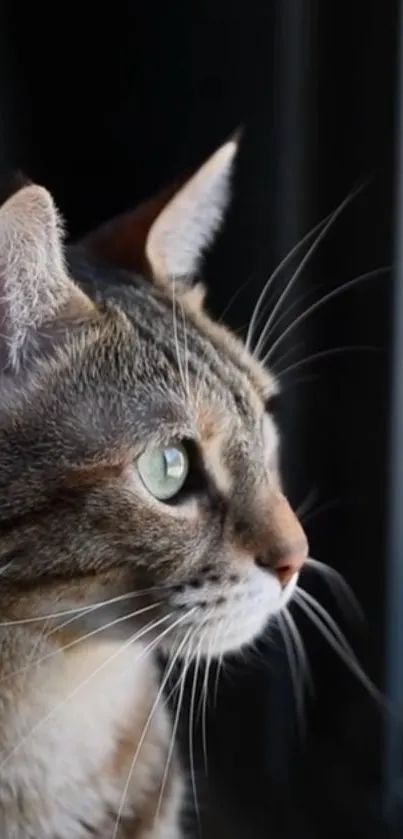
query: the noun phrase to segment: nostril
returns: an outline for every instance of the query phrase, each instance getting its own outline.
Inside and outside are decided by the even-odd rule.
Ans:
[[[263,569],[272,571],[277,577],[281,585],[284,586],[289,582],[296,572],[298,570],[290,563],[285,563],[281,565],[278,565],[274,562],[270,562],[264,557],[256,557],[256,564]]]
[[[276,575],[281,585],[284,586],[301,570],[308,553],[307,542],[302,543],[292,550],[279,550],[269,552],[266,556],[261,556],[256,558],[256,564],[260,567],[270,571]]]
[[[284,565],[273,569],[280,583],[283,587],[290,581],[296,572],[296,569],[290,564],[286,564]]]

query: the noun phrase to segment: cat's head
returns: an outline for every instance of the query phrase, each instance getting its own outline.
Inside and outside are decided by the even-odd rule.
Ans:
[[[187,649],[186,640],[209,655],[235,649],[252,640],[289,599],[308,548],[304,534],[282,491],[278,468],[278,431],[267,407],[277,387],[273,377],[246,350],[241,342],[206,314],[202,289],[194,281],[203,251],[215,235],[227,205],[236,141],[229,141],[173,195],[172,191],[92,234],[68,264],[57,210],[47,190],[34,184],[21,188],[0,209],[0,616],[23,621],[53,613],[63,637],[101,630],[126,636],[142,633],[146,641],[161,633],[161,646]],[[147,281],[132,278],[125,272],[140,266]]]

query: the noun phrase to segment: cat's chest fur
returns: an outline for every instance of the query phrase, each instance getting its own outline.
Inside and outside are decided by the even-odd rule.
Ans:
[[[157,670],[140,645],[128,646],[112,643],[79,645],[67,655],[53,657],[48,651],[34,659],[49,655],[47,666],[34,666],[35,675],[22,672],[16,680],[11,676],[10,702],[6,701],[0,710],[1,743],[0,768],[0,837],[7,839],[112,839],[118,819],[116,839],[144,837],[152,826],[159,797],[170,737],[170,721],[161,703],[153,713],[158,690]],[[180,779],[170,777],[169,787],[172,792],[172,780],[177,786],[174,804],[178,802]],[[177,818],[172,814],[173,828]]]

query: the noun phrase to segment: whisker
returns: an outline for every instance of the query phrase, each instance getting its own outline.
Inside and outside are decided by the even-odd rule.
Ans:
[[[126,782],[123,791],[118,811],[112,839],[117,839],[117,834],[122,815],[124,805],[137,760],[143,746],[152,721],[162,698],[171,673],[179,656],[188,639],[193,627],[192,627],[179,644],[166,669],[155,699],[136,748],[130,767]],[[180,617],[173,625],[168,628],[170,631],[185,621],[195,610],[195,608]],[[154,642],[154,647],[161,642],[161,634]]]
[[[213,658],[211,650],[212,648],[212,640],[211,638],[208,647],[208,653],[205,664],[205,668],[202,692],[202,744],[204,764],[206,776],[208,773],[208,767],[207,744],[208,740],[207,735],[207,719],[208,709],[209,687],[209,678],[211,665]]]
[[[11,678],[15,677],[34,666],[37,666],[50,659],[73,648],[77,645],[84,642],[102,632],[113,627],[138,616],[162,605],[161,601],[119,617],[101,626],[94,629],[82,636],[76,638],[62,646],[52,650],[48,653],[38,659],[32,660],[16,671],[9,673],[2,677],[2,681],[6,681]],[[53,629],[45,635],[48,637],[55,633],[57,630]]]
[[[381,352],[381,348],[369,345],[347,345],[345,346],[332,348],[314,353],[290,365],[282,370],[274,370],[275,374],[280,377],[287,375],[291,372],[301,368],[307,364],[324,358],[336,356],[345,352],[372,352],[377,353]]]
[[[293,345],[288,348],[280,357],[275,364],[271,364],[271,371],[274,375],[278,376],[277,369],[278,365],[280,365],[291,355],[304,347],[304,342],[300,342]]]
[[[304,524],[327,511],[334,509],[338,507],[350,504],[357,504],[361,502],[359,496],[339,496],[341,497],[330,499],[317,507],[315,507],[304,511],[301,517],[301,520]]]
[[[254,355],[259,356],[260,349],[263,346],[269,331],[284,301],[291,291],[293,287],[308,263],[331,228],[337,219],[343,211],[363,189],[364,185],[362,184],[347,196],[330,216],[303,258],[283,291],[280,295],[272,312],[262,332],[258,342],[254,350]]]
[[[196,692],[200,663],[201,647],[204,635],[201,636],[196,652],[192,686],[190,698],[189,711],[188,731],[189,743],[189,765],[191,780],[194,805],[197,821],[200,829],[200,815],[195,770],[194,747],[194,719]]]
[[[183,369],[180,353],[177,325],[176,307],[175,286],[175,279],[172,282],[172,308],[173,328],[174,340],[177,358],[179,372],[185,396],[188,396],[188,392],[186,386],[186,382]]]
[[[4,621],[0,622],[0,627],[15,626],[19,626],[31,624],[44,621],[56,620],[60,617],[64,617],[72,615],[82,616],[102,608],[133,598],[142,596],[149,593],[153,593],[157,591],[167,591],[172,587],[163,585],[164,586],[156,586],[123,594],[85,606],[71,608],[48,614],[15,620]]]
[[[288,389],[294,388],[298,385],[316,382],[319,378],[318,375],[310,375],[308,376],[302,376],[291,382],[289,381],[285,383],[283,381],[281,384],[281,393],[284,394]]]
[[[249,643],[246,649],[242,650],[242,657],[246,667],[251,667],[261,669],[262,667],[266,673],[270,669],[270,665],[268,664],[267,659],[260,648],[262,644],[267,640],[260,638]]]
[[[286,337],[300,324],[308,318],[312,314],[330,301],[346,291],[351,289],[360,284],[366,280],[373,279],[386,274],[390,272],[392,266],[386,266],[362,274],[348,281],[342,285],[332,290],[315,302],[306,310],[299,315],[281,334],[274,342],[266,356],[262,359],[262,363],[267,364],[273,354]]]
[[[329,215],[321,221],[302,238],[296,244],[281,261],[271,274],[264,286],[259,296],[253,311],[249,325],[245,341],[245,347],[249,352],[252,338],[253,340],[253,333],[262,305],[267,294],[275,281],[283,269],[291,262],[293,258],[299,251],[326,223],[329,217]]]
[[[189,400],[190,398],[190,393],[189,370],[189,356],[188,347],[187,332],[185,312],[184,307],[179,303],[182,318],[183,334],[184,340],[185,362],[185,370],[186,392]]]
[[[218,660],[216,663],[216,668],[214,686],[214,708],[217,709],[218,694],[220,677],[223,667],[224,653],[221,651],[219,655]],[[218,633],[218,628],[216,633]]]
[[[288,608],[284,608],[283,615],[286,620],[290,634],[292,637],[294,642],[294,646],[301,665],[301,671],[308,690],[311,695],[314,695],[315,691],[312,674],[306,651],[301,634],[291,613]]]
[[[180,715],[183,703],[186,680],[186,676],[188,671],[192,653],[191,643],[189,642],[183,665],[182,676],[180,682],[179,695],[177,703],[166,762],[163,776],[157,805],[154,818],[154,827],[158,820],[170,766],[175,745]],[[188,641],[192,633],[197,632],[197,628],[192,626],[184,639]]]
[[[366,618],[362,608],[352,589],[342,575],[333,568],[309,556],[304,563],[319,572],[328,583],[333,594],[341,605],[348,604],[354,616],[358,617],[365,624]]]
[[[304,737],[305,733],[305,707],[303,681],[301,677],[301,671],[299,659],[294,644],[294,639],[290,631],[289,625],[287,621],[287,613],[285,610],[277,614],[277,620],[280,631],[283,638],[286,655],[290,672],[295,702],[296,714],[301,736]]]
[[[198,702],[197,707],[197,714],[196,714],[198,723],[201,722],[202,730],[202,745],[205,768],[206,770],[206,739],[205,720],[203,717],[203,709],[206,713],[205,703],[206,699],[205,692],[207,686],[206,681],[208,678],[208,665],[210,652],[208,651],[204,658],[204,675]],[[201,663],[201,648],[206,635],[211,630],[207,627],[206,631],[202,634],[198,650],[198,667]],[[205,618],[203,622],[207,624],[213,614],[214,610],[210,610],[209,614]],[[207,649],[210,650],[211,638]]]
[[[278,330],[283,321],[287,320],[289,316],[295,309],[299,310],[302,303],[307,302],[309,298],[313,298],[314,295],[317,295],[317,292],[324,287],[324,283],[322,283],[314,288],[310,288],[298,296],[298,298],[293,300],[282,312],[278,312],[278,316],[272,323],[271,327],[267,330],[265,330],[264,340],[259,348],[259,352],[266,346],[274,330]],[[281,356],[277,363],[280,363],[284,356]],[[265,307],[265,312],[267,311],[268,307]],[[256,357],[256,352],[253,353]],[[292,348],[288,351],[291,352]]]
[[[11,758],[31,736],[39,730],[56,713],[69,701],[81,691],[91,680],[96,675],[103,670],[114,660],[150,630],[156,628],[168,619],[172,615],[168,615],[161,618],[157,621],[148,629],[144,629],[139,633],[135,633],[123,644],[105,661],[100,665],[85,679],[47,714],[32,728],[30,732],[19,741],[2,761],[0,764],[0,770],[8,763]],[[159,635],[158,641],[173,628],[171,625],[170,627]],[[147,646],[142,652],[137,660],[141,660],[148,650]]]
[[[218,324],[224,322],[225,317],[233,304],[239,295],[254,279],[253,274],[247,278],[236,290],[232,296],[230,297],[229,301],[217,319]]]
[[[160,600],[132,612],[124,616],[120,616],[108,623],[104,624],[98,628],[95,632],[109,628],[128,618],[133,618],[146,612],[163,604],[164,601]],[[84,618],[93,613],[94,609],[90,605],[87,610],[79,615],[69,619],[55,626],[52,626],[47,635],[49,637],[64,629],[76,621],[80,618]],[[92,635],[92,630],[89,633],[81,637],[85,640]],[[112,605],[108,601],[107,606]]]
[[[298,597],[308,604],[318,615],[324,623],[333,634],[335,638],[338,642],[352,658],[356,657],[352,648],[344,634],[334,619],[325,608],[321,605],[317,599],[304,589],[298,587],[297,589]]]
[[[42,640],[47,637],[46,633],[48,622],[44,622],[43,626],[40,630],[35,641],[32,646],[28,660],[27,664],[24,666],[26,670],[26,677],[23,681],[22,689],[23,693],[28,692],[29,686],[29,671],[30,667],[34,666],[36,662],[35,656],[40,647]]]
[[[320,612],[316,611],[319,605],[313,598],[311,600],[315,602],[315,606],[302,596],[308,594],[299,588],[294,594],[295,601],[324,638],[339,657],[379,706],[391,710],[387,701],[379,690],[365,673],[360,664],[355,654],[337,625],[323,607],[320,607]],[[321,616],[322,612],[326,615],[326,620]],[[335,628],[336,632],[331,630]]]

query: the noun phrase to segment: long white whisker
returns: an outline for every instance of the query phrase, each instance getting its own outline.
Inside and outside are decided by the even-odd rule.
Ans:
[[[340,496],[340,497],[327,500],[317,507],[312,506],[311,508],[303,511],[301,516],[297,513],[301,519],[301,522],[305,524],[323,513],[334,509],[342,505],[357,504],[360,502],[360,498],[352,496],[351,497],[345,496]]]
[[[356,658],[354,651],[336,622],[323,606],[308,592],[298,586],[297,591],[298,597],[305,601],[318,615],[333,634],[335,638],[338,642],[352,658]]]
[[[265,329],[264,340],[259,347],[259,351],[263,350],[269,341],[270,337],[275,330],[278,330],[282,322],[286,320],[295,309],[300,309],[301,304],[309,298],[313,297],[314,292],[317,293],[325,285],[322,283],[314,289],[310,288],[301,294],[286,307],[282,311],[278,312],[278,315],[276,319],[272,321],[270,328]],[[285,358],[285,353],[278,361],[278,363]],[[288,351],[291,352],[292,348]],[[254,354],[256,357],[256,352]]]
[[[324,358],[336,356],[346,352],[370,352],[379,353],[381,348],[369,345],[347,345],[340,347],[330,348],[326,350],[317,352],[295,362],[282,370],[274,370],[275,374],[280,377],[287,375],[291,372],[299,369],[307,364]]]
[[[310,307],[299,315],[281,334],[272,345],[269,351],[261,362],[266,364],[277,348],[283,341],[297,326],[303,322],[312,314],[333,299],[346,291],[351,289],[366,280],[378,277],[390,272],[390,266],[370,271],[356,277],[331,291],[321,298],[313,303]]]
[[[330,646],[367,691],[370,696],[383,708],[388,707],[388,703],[363,670],[350,646],[335,623],[325,611],[326,617],[326,622],[309,602],[301,596],[303,590],[299,590],[294,593],[295,601],[304,612]],[[331,627],[336,626],[337,636],[331,629]],[[317,608],[317,602],[315,602]]]
[[[174,340],[176,351],[179,372],[181,380],[185,395],[187,396],[188,394],[180,353],[177,325],[176,307],[175,286],[175,282],[173,279],[172,284],[172,308],[173,326]]]
[[[41,628],[32,646],[28,660],[24,668],[26,671],[26,677],[23,681],[22,692],[28,692],[29,671],[30,667],[34,666],[36,662],[35,656],[45,636],[46,639],[46,633],[48,622],[44,622],[44,624]]]
[[[207,726],[208,704],[209,680],[210,671],[212,660],[212,655],[211,651],[212,645],[212,639],[210,639],[210,643],[208,645],[208,654],[206,659],[202,693],[202,743],[204,766],[206,775],[208,774],[207,735]]]
[[[149,631],[155,629],[162,623],[171,617],[171,615],[167,615],[154,623],[151,627],[143,629],[140,633],[135,634],[122,645],[105,661],[100,665],[85,679],[33,727],[29,733],[17,743],[0,764],[0,770],[8,763],[11,758],[32,735],[37,731],[57,712],[69,701],[83,689],[91,680],[95,676],[104,669],[114,660]],[[142,652],[138,660],[142,658],[147,651],[147,647]],[[168,631],[166,630],[159,636],[159,640]],[[168,630],[172,629],[171,625]]]
[[[223,651],[220,651],[218,658],[218,662],[216,659],[216,667],[214,681],[214,709],[217,709],[218,695],[220,678],[223,667],[223,663],[224,655]],[[214,639],[215,644],[217,637],[219,631],[217,627]]]
[[[200,664],[200,652],[204,636],[202,636],[199,642],[195,659],[192,687],[191,691],[189,709],[188,733],[189,741],[189,765],[194,803],[196,816],[199,827],[200,827],[200,813],[199,809],[197,787],[195,771],[194,746],[194,733],[195,735],[194,724],[196,693]]]
[[[180,684],[179,693],[174,719],[168,751],[164,772],[161,784],[159,796],[154,818],[154,827],[158,820],[159,816],[168,775],[176,739],[181,710],[182,709],[186,679],[192,653],[192,646],[190,642],[185,656]],[[191,634],[196,632],[197,628],[192,627],[185,637],[187,642]]]
[[[181,312],[182,320],[183,331],[185,354],[185,372],[186,392],[189,400],[190,398],[190,393],[189,370],[189,357],[187,335],[187,331],[185,313],[184,307],[179,303]]]
[[[66,651],[106,630],[147,612],[161,605],[163,601],[160,601],[125,615],[120,616],[105,624],[92,630],[84,635],[76,638],[61,647],[58,647],[38,659],[32,660],[16,671],[9,673],[2,677],[2,681],[5,681],[20,674],[34,666],[36,666]],[[46,637],[51,636],[56,630],[52,629]]]
[[[116,839],[117,833],[129,787],[137,761],[139,755],[143,746],[152,721],[159,705],[171,673],[180,654],[188,639],[193,627],[189,631],[181,641],[165,671],[161,684],[144,727],[130,766],[126,782],[122,794],[121,800],[118,811],[112,839]],[[194,609],[180,617],[173,625],[168,628],[170,631],[186,620]],[[156,646],[161,642],[161,634],[153,645]]]
[[[155,586],[152,587],[123,594],[101,601],[89,605],[62,610],[56,612],[38,616],[34,616],[17,620],[4,621],[0,622],[0,627],[27,625],[44,621],[56,620],[61,617],[66,617],[72,615],[77,615],[78,617],[117,603],[157,591],[165,591],[171,587],[167,586]]]
[[[239,286],[231,297],[223,310],[217,320],[218,323],[222,323],[224,320],[226,315],[230,309],[234,302],[242,291],[252,282],[254,278],[252,274]]]
[[[354,615],[358,616],[364,623],[366,620],[364,613],[352,589],[342,575],[338,573],[335,569],[309,556],[306,561],[307,567],[311,567],[319,572],[328,583],[333,594],[343,606],[347,602]]]
[[[304,348],[303,341],[293,345],[288,348],[280,357],[275,364],[271,364],[271,370],[275,375],[279,375],[277,372],[277,367],[283,363],[288,357],[299,350]]]
[[[254,329],[265,298],[276,279],[284,268],[286,268],[293,258],[299,251],[326,223],[329,217],[328,216],[321,221],[300,240],[296,244],[281,261],[272,273],[265,284],[259,296],[253,311],[249,325],[245,341],[245,347],[249,352]]]
[[[301,261],[285,288],[278,299],[274,308],[264,328],[254,351],[254,355],[258,356],[261,348],[263,346],[270,329],[274,322],[277,314],[281,308],[283,303],[308,263],[331,228],[337,219],[343,211],[362,189],[364,185],[360,185],[357,189],[350,193],[341,203],[332,214]]]
[[[216,664],[216,670],[214,684],[214,708],[216,709],[217,707],[220,678],[223,666],[223,652],[221,652],[219,656],[218,661]]]
[[[290,672],[294,695],[296,714],[301,735],[304,736],[305,732],[305,708],[303,682],[299,660],[294,646],[293,637],[290,632],[286,610],[279,612],[277,616],[278,625],[280,629],[283,639]]]
[[[101,626],[94,631],[90,631],[87,635],[82,636],[82,640],[85,640],[98,632],[111,627],[129,618],[133,618],[146,612],[163,604],[164,601],[160,600],[139,609],[126,614],[125,616],[120,616]],[[66,621],[51,627],[47,635],[48,638],[57,633],[77,620],[77,616]],[[79,615],[79,617],[85,617],[92,614],[93,610],[90,606],[87,611]]]
[[[289,632],[293,640],[297,657],[300,663],[301,672],[308,690],[312,696],[315,692],[312,674],[306,651],[301,635],[294,619],[288,608],[283,609],[283,615],[287,623]]]

